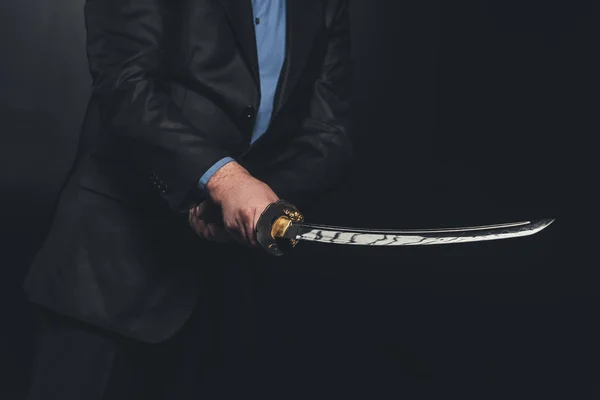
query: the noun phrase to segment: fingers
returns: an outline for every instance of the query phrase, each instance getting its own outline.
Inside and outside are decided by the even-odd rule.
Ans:
[[[223,243],[231,242],[233,239],[232,237],[224,228],[213,223],[207,223],[204,221],[197,219],[193,222],[192,227],[198,236],[206,240],[214,242]]]
[[[202,202],[202,203],[192,209],[193,215],[196,218],[202,219],[202,214],[203,214],[206,207],[206,202]]]
[[[256,224],[263,210],[256,206],[243,206],[239,208],[232,213],[227,214],[228,218],[223,221],[223,216],[220,207],[209,200],[207,200],[190,210],[188,219],[191,226],[198,235],[207,240],[218,242],[228,242],[234,240],[243,245],[250,248],[254,248],[258,246],[256,235]],[[214,220],[208,218],[218,216],[218,219]]]
[[[221,243],[231,242],[233,238],[222,225],[212,222],[208,222],[201,218],[205,213],[207,209],[206,203],[203,203],[189,210],[188,215],[188,222],[190,226],[198,236],[206,240]]]
[[[255,242],[253,238],[252,228],[250,227],[251,223],[247,223],[245,224],[244,225],[244,232],[246,246],[253,247],[255,246]]]
[[[256,225],[260,216],[264,210],[256,208],[247,209],[239,210],[236,217],[234,217],[233,221],[225,220],[225,227],[230,236],[234,238],[239,243],[250,248],[255,248],[259,246],[256,236]]]
[[[235,226],[234,226],[227,228],[226,226],[226,231],[231,238],[239,244],[244,246],[248,246],[247,242],[242,234],[240,234],[240,230]]]
[[[243,229],[244,237],[247,246],[254,248],[258,245],[255,232],[256,223],[260,214],[260,212],[256,209],[252,209],[254,210],[249,211],[244,214],[244,219],[242,229]]]
[[[201,219],[208,223],[217,223],[222,224],[223,220],[222,213],[220,207],[210,200],[204,200],[201,204],[194,208],[196,217]]]
[[[256,237],[256,224],[258,219],[260,215],[260,213],[255,210],[255,211],[252,218],[249,222],[247,229],[247,233],[251,247],[257,247],[258,245]]]
[[[203,236],[204,233],[206,229],[206,223],[202,220],[195,217],[192,212],[190,212],[188,218],[188,222],[190,226],[198,236]]]
[[[207,232],[205,234],[205,239],[213,241],[220,243],[224,243],[231,242],[233,239],[226,230],[222,227],[218,225],[213,223],[209,223],[206,227]]]
[[[235,229],[237,236],[239,242],[243,245],[250,248],[251,246],[250,240],[250,236],[247,229],[248,221],[247,215],[244,211],[238,217]]]

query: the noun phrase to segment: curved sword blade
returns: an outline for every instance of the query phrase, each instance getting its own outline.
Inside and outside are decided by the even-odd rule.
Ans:
[[[451,244],[495,240],[529,236],[539,232],[551,224],[555,219],[543,219],[535,221],[527,221],[503,224],[456,228],[428,229],[396,230],[377,230],[294,223],[285,234],[285,238],[292,239],[337,244],[379,246],[398,246]]]

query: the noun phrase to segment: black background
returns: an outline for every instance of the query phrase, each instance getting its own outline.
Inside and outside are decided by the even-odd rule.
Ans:
[[[481,224],[555,216],[558,221],[537,236],[515,240],[443,247],[370,249],[301,243],[294,256],[265,267],[259,350],[272,364],[273,381],[283,399],[302,392],[301,398],[335,398],[352,395],[364,398],[600,398],[598,306],[598,258],[587,255],[582,227],[573,216],[579,212],[591,225],[596,218],[587,204],[597,180],[592,167],[595,148],[591,139],[597,135],[598,7],[590,1],[472,0],[411,2],[351,0],[356,67],[353,133],[357,160],[349,182],[306,218],[314,222],[386,228],[407,228]],[[18,399],[25,386],[32,353],[33,324],[20,285],[29,262],[49,226],[52,205],[73,158],[90,84],[85,56],[82,0],[2,2],[0,85],[1,166],[2,320],[2,398]]]

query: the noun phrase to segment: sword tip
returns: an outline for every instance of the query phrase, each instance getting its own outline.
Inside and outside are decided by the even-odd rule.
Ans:
[[[553,223],[557,219],[553,218],[543,218],[545,219],[541,219],[534,222],[532,222],[532,224],[534,228],[534,233],[540,232],[542,230],[546,228]]]

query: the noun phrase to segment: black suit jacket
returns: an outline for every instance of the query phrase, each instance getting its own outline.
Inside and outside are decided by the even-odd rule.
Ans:
[[[199,178],[213,163],[226,156],[233,157],[280,196],[302,208],[310,205],[339,179],[351,154],[346,130],[351,80],[350,34],[347,0],[288,0],[286,59],[276,95],[272,122],[267,132],[253,145],[249,146],[253,123],[260,99],[257,54],[250,0],[87,0],[85,6],[88,57],[93,83],[93,90],[80,138],[76,160],[60,195],[50,233],[31,266],[23,287],[33,302],[104,328],[148,342],[159,342],[171,336],[186,320],[202,292],[205,279],[201,273],[216,261],[225,262],[230,251],[200,241],[187,225],[185,211],[202,200],[203,194],[195,189]]]

